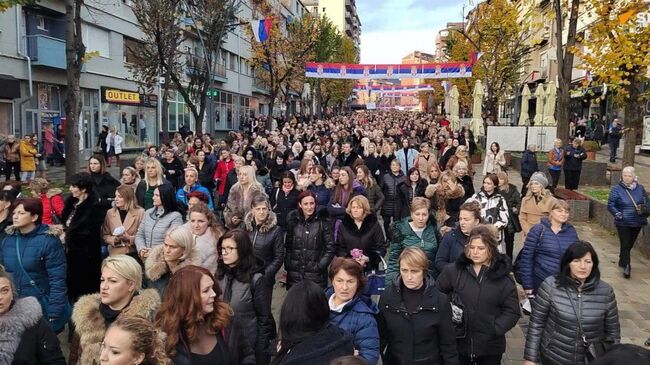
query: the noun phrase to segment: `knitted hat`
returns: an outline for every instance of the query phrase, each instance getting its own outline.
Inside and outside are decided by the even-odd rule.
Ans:
[[[545,188],[547,188],[549,184],[548,180],[545,174],[539,171],[534,173],[533,174],[530,179],[530,183],[534,181],[540,184]]]

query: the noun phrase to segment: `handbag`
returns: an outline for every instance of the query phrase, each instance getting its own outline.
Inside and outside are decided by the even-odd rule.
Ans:
[[[650,207],[647,203],[647,198],[645,194],[644,195],[644,203],[638,205],[630,193],[628,189],[624,189],[627,194],[635,207],[636,212],[638,216],[646,217],[650,216]]]
[[[40,292],[40,298],[37,298],[42,307],[43,315],[49,314],[49,300],[43,290],[38,287],[36,283],[26,271],[22,263],[22,259],[20,251],[20,238],[16,235],[16,251],[18,263],[23,273],[29,280],[30,285]],[[62,332],[70,319],[72,314],[72,307],[66,298],[63,311],[60,316],[53,320],[48,320],[48,323],[57,335]]]
[[[588,365],[593,362],[597,359],[605,354],[613,345],[613,341],[602,340],[588,341],[582,327],[581,320],[581,315],[577,312],[572,298],[568,290],[565,287],[565,291],[570,302],[573,310],[576,315],[578,326],[579,333],[582,343],[584,350],[584,355],[585,357],[584,362]]]
[[[387,265],[383,257],[379,256],[381,261],[379,265],[378,270],[373,270],[366,276],[367,282],[364,292],[365,296],[378,295],[382,295],[385,289],[385,277]]]
[[[52,198],[49,198],[50,204],[50,209],[52,224],[55,225],[61,225],[62,223],[61,219],[57,214],[52,204]]]
[[[464,313],[464,305],[459,295],[456,290],[459,284],[461,272],[459,270],[457,277],[456,282],[454,286],[454,290],[450,293],[449,298],[451,307],[452,317],[452,322],[454,326],[455,330],[456,338],[459,339],[465,338],[467,334],[467,322]]]

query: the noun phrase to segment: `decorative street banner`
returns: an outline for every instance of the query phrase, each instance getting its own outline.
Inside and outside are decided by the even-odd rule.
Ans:
[[[433,91],[434,89],[433,85],[428,84],[412,85],[373,85],[375,86],[367,85],[363,85],[359,84],[359,85],[354,86],[353,91],[356,92],[370,91],[372,93],[381,93],[385,91],[388,91],[396,93],[410,93],[422,91]]]
[[[416,93],[401,93],[385,92],[381,92],[383,93],[379,93],[379,97],[395,98],[400,97],[416,97],[419,95]]]
[[[472,61],[464,61],[460,62],[416,64],[398,64],[388,65],[328,63],[322,63],[308,62],[306,65],[306,77],[317,78],[340,79],[396,79],[409,78],[422,79],[426,78],[431,79],[467,78],[472,76]]]

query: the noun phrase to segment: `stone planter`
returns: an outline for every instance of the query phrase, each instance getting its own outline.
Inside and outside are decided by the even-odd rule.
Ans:
[[[595,161],[585,160],[583,162],[580,180],[580,185],[599,186],[608,186],[609,184],[607,178],[607,163]],[[518,155],[511,155],[512,164],[511,162],[512,169],[519,171],[521,166],[521,157]],[[541,172],[548,174],[548,169],[545,161],[539,161],[538,164]],[[563,186],[564,180],[564,174],[561,174],[559,184]]]
[[[594,161],[596,160],[596,152],[594,151],[588,151],[586,152],[587,156],[587,160],[591,160]]]
[[[481,164],[482,162],[482,155],[480,152],[476,152],[471,156],[471,160],[472,164]]]
[[[512,157],[511,152],[504,152],[504,156],[506,161],[506,166],[512,166]]]
[[[575,191],[568,190],[560,188],[555,189],[555,196],[566,201],[569,205],[570,211],[569,222],[585,222],[589,221],[590,215],[590,199],[586,196]]]
[[[617,232],[613,217],[607,209],[607,204],[589,197],[591,202],[590,207],[590,216],[592,221],[599,224],[609,231],[615,233]],[[650,258],[650,226],[646,225],[638,237],[635,246],[645,257]]]

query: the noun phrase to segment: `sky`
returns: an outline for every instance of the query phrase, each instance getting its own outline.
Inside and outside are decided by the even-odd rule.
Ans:
[[[400,63],[403,57],[416,50],[428,53],[435,54],[435,41],[438,31],[444,29],[447,22],[462,22],[463,5],[466,4],[465,12],[472,8],[468,5],[468,0],[356,0],[357,10],[362,26],[361,41],[361,63],[370,64],[393,63]]]

